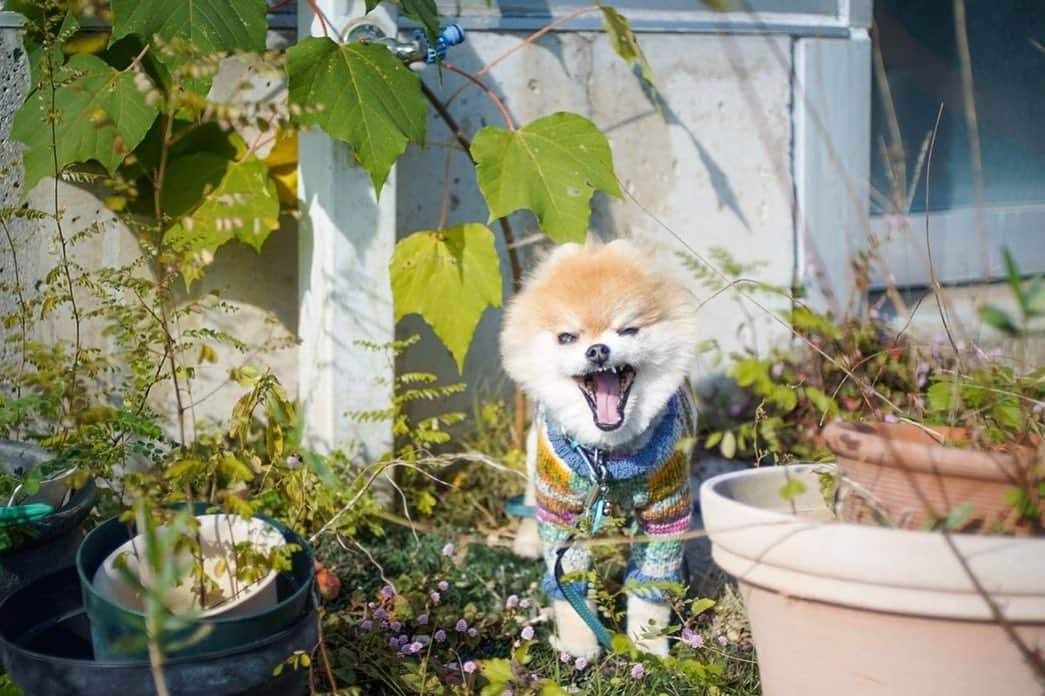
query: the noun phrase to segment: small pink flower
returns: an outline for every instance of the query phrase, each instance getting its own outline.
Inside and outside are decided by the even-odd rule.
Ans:
[[[477,669],[477,665],[474,661],[470,660],[462,664],[462,669],[465,673],[470,674],[474,673]]]
[[[449,589],[449,585],[447,581],[442,580],[437,583],[437,587],[439,591],[445,592]]]
[[[427,613],[423,613],[417,616],[417,623],[421,625],[425,625],[429,623],[429,616]]]
[[[390,585],[387,585],[382,588],[381,592],[384,597],[389,598],[393,597],[396,593],[394,588]]]
[[[644,667],[641,663],[636,663],[632,668],[630,672],[632,679],[641,679],[645,677],[648,673]]]
[[[452,543],[447,543],[442,549],[442,555],[447,557],[452,556],[455,552],[455,545]]]
[[[522,630],[520,635],[523,639],[528,641],[533,639],[534,635],[534,631],[532,626],[526,625]]]
[[[589,662],[585,657],[578,657],[575,662],[574,665],[577,670],[582,671],[588,666]]]
[[[436,591],[432,591],[429,596],[433,603],[438,604],[440,600],[440,593]]]
[[[892,413],[886,413],[882,419],[887,423],[895,423],[899,422],[897,417]]]
[[[704,640],[703,636],[687,627],[682,629],[681,640],[694,649],[698,649],[704,646]]]
[[[564,652],[560,654],[560,661],[564,664],[570,664],[573,660],[572,656],[568,653]]]
[[[508,597],[505,605],[508,610],[514,608],[519,605],[519,600],[518,596],[513,594]]]
[[[522,599],[521,599],[519,603],[519,607],[523,609],[526,609],[530,607],[530,602],[528,599],[524,598]]]
[[[439,643],[445,642],[447,638],[446,632],[442,629],[438,629],[434,635],[434,639]]]
[[[724,635],[720,635],[717,640],[721,644],[719,645],[725,646],[729,643],[728,638]]]
[[[457,622],[455,626],[455,631],[462,633],[468,631],[468,625],[466,619],[460,618]]]
[[[469,627],[467,633],[469,637],[473,638],[477,637],[478,633],[477,629],[474,627]]]

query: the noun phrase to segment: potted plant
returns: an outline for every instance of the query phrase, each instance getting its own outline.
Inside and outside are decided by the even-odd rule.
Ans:
[[[832,353],[833,343],[815,343],[812,349],[856,389],[856,409],[821,409],[823,421],[845,414],[854,421],[833,421],[824,428],[822,442],[837,456],[838,464],[767,467],[711,479],[701,488],[701,506],[716,562],[739,580],[751,622],[765,693],[819,694],[1036,693],[1045,681],[1045,540],[1042,536],[1042,497],[1045,474],[1041,411],[1045,390],[1041,371],[1022,371],[1003,364],[1000,357],[970,348],[947,353],[941,341],[924,350],[883,332],[880,353],[886,362],[869,370],[877,353]],[[1020,339],[1032,333],[1028,324],[1040,311],[1040,282],[1025,289],[1010,261],[1011,282],[1023,314],[1021,323],[996,308],[984,308],[980,315]],[[880,383],[875,379],[906,372],[906,383]],[[824,393],[842,395],[842,386]]]
[[[61,462],[44,449],[21,442],[0,440],[0,495],[8,512],[26,510],[26,515],[13,515],[0,525],[0,601],[22,586],[56,569],[72,566],[82,536],[83,524],[96,500],[96,487],[94,481],[77,467]]]

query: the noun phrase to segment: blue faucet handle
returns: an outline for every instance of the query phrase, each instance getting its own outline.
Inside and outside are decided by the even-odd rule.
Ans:
[[[418,28],[414,34],[414,39],[420,42],[426,50],[425,63],[433,64],[445,58],[448,47],[457,45],[465,41],[465,31],[459,24],[452,24],[443,28],[436,40],[434,47],[429,44],[424,30]]]

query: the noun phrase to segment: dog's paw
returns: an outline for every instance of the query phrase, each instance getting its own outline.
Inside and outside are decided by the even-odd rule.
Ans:
[[[627,619],[628,635],[639,650],[661,657],[667,657],[669,650],[668,640],[666,636],[660,635],[667,627],[671,617],[671,607],[666,603],[656,603],[644,600],[634,596],[629,596],[627,606]]]
[[[568,602],[564,600],[554,600],[553,606],[556,630],[557,635],[551,636],[550,643],[555,650],[568,654],[576,658],[594,659],[601,654],[601,647],[596,636]],[[589,606],[594,610],[593,605],[589,602]]]
[[[535,559],[541,557],[542,553],[542,545],[539,537],[537,521],[535,518],[524,518],[521,521],[513,543],[513,550],[516,555],[522,557]]]

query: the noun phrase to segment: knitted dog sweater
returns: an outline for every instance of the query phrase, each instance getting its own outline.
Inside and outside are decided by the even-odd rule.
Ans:
[[[599,453],[606,476],[606,500],[614,514],[632,516],[632,531],[656,539],[632,545],[631,557],[625,577],[625,590],[648,601],[664,602],[663,582],[681,580],[683,541],[677,537],[688,529],[692,512],[692,498],[689,485],[690,457],[679,445],[681,439],[695,436],[696,417],[685,387],[674,395],[651,427],[647,440],[634,451],[616,451]],[[564,598],[553,576],[559,547],[571,537],[580,518],[589,512],[586,506],[593,487],[598,485],[591,473],[591,463],[595,453],[574,443],[541,409],[537,409],[538,437],[536,491],[538,530],[543,545],[547,571],[542,584],[546,592],[555,599]],[[586,572],[590,566],[590,557],[585,547],[571,547],[563,554],[563,574]],[[581,591],[587,593],[586,585],[582,584]]]

